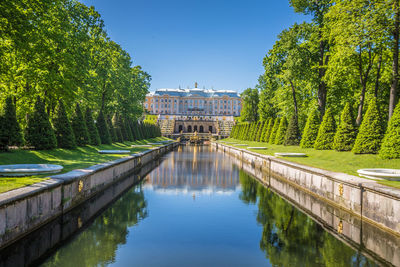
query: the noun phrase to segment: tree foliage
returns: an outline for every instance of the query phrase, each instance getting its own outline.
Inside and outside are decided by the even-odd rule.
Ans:
[[[335,135],[333,148],[336,150],[341,151],[350,151],[352,148],[354,144],[357,133],[357,129],[354,121],[352,112],[351,105],[348,103],[345,107],[341,115],[340,122],[340,123],[337,130]]]
[[[53,119],[53,124],[57,141],[58,147],[63,148],[71,149],[76,147],[76,143],[74,134],[63,103],[60,99],[57,109],[55,117]]]
[[[333,148],[333,143],[336,130],[336,125],[334,117],[331,109],[326,110],[326,111],[321,124],[319,128],[318,134],[314,145],[314,148],[318,150],[329,150]]]
[[[373,97],[370,102],[366,113],[358,132],[356,140],[352,151],[357,154],[378,153],[384,136],[384,130],[382,122],[377,105],[376,101]]]
[[[384,138],[382,144],[382,146],[379,152],[379,156],[382,158],[390,159],[395,158],[400,158],[400,105],[398,104],[389,122],[389,124]]]
[[[320,124],[319,115],[317,110],[313,110],[308,117],[303,133],[302,138],[300,142],[300,146],[303,148],[313,148],[317,137]]]

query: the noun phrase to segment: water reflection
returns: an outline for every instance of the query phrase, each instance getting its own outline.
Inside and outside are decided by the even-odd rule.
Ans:
[[[267,189],[252,177],[243,171],[240,171],[240,182],[242,185],[242,191],[240,198],[246,203],[258,203],[257,222],[263,226],[262,237],[260,241],[260,249],[264,251],[265,255],[274,266],[376,266],[376,264],[362,255],[361,252],[354,250],[337,239],[327,232],[317,223],[276,194]]]
[[[119,199],[93,222],[90,226],[81,233],[69,244],[58,250],[43,266],[103,266],[115,262],[116,253],[119,245],[125,244],[128,233],[128,228],[137,224],[148,215],[147,204],[144,198],[144,194],[141,185],[137,185],[134,190],[131,190]]]
[[[208,147],[195,147],[182,148],[167,155],[160,165],[148,174],[144,183],[129,191],[108,208],[83,231],[67,244],[60,248],[45,262],[44,266],[102,266],[106,265],[133,266],[315,266],[376,266],[373,260],[365,256],[357,246],[350,246],[338,239],[305,214],[275,193],[261,185],[258,181],[236,166],[233,159],[225,154],[213,151]]]
[[[200,191],[209,193],[214,192],[224,192],[235,191],[239,183],[238,175],[232,171],[232,160],[221,153],[217,153],[208,146],[189,146],[184,149],[180,148],[179,152],[168,155],[161,165],[147,176],[147,186],[154,190],[158,190],[168,192],[172,191],[177,192],[185,192]]]

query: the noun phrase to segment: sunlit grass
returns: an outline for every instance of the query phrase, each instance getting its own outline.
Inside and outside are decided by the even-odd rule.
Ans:
[[[0,153],[0,165],[19,164],[53,164],[62,165],[64,168],[62,172],[67,172],[75,169],[84,168],[100,163],[109,161],[126,156],[128,155],[108,154],[99,154],[97,150],[129,150],[133,153],[149,149],[145,147],[138,147],[132,148],[131,145],[145,144],[148,142],[158,142],[169,138],[157,137],[157,138],[147,139],[132,142],[116,143],[109,145],[91,146],[79,147],[76,149],[71,150],[67,149],[59,149],[38,151],[28,150],[13,150],[9,152]],[[22,177],[17,178],[13,177],[8,178],[4,177],[0,177],[0,193],[42,181],[47,179],[44,174],[40,176]]]
[[[269,149],[263,150],[251,150],[261,154],[274,155],[274,153],[281,152],[306,153],[309,157],[299,158],[292,157],[294,158],[285,157],[284,159],[290,161],[330,171],[347,173],[348,174],[358,176],[357,171],[358,169],[369,168],[389,168],[400,169],[400,159],[382,159],[377,156],[372,154],[360,155],[356,155],[351,152],[339,152],[332,150],[325,150],[305,149],[298,146],[294,146],[272,145],[267,143],[246,141],[238,140],[229,138],[218,141],[227,142],[236,142],[239,144],[247,144],[250,146],[264,146]],[[378,181],[378,183],[394,187],[400,188],[400,181]],[[228,144],[240,148],[245,148],[247,147],[239,146],[235,144]]]

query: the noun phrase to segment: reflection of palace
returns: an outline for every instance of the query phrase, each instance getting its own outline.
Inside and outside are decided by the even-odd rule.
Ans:
[[[185,148],[181,153],[173,153],[155,170],[147,176],[147,183],[152,185],[154,190],[161,189],[169,190],[198,191],[207,191],[211,192],[220,191],[234,191],[239,184],[239,180],[238,171],[232,170],[232,164],[228,157],[224,157],[222,153],[206,153],[212,148],[204,146],[195,146]],[[197,170],[202,169],[202,171]]]

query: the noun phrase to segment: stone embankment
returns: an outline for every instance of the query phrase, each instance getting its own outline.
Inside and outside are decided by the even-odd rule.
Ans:
[[[95,165],[88,168],[74,170],[67,173],[52,176],[45,181],[0,194],[0,249],[19,239],[59,216],[64,214],[73,208],[76,207],[121,179],[139,170],[143,166],[178,146],[177,141],[160,147],[112,161]]]
[[[382,185],[370,180],[342,173],[337,173],[306,166],[281,159],[272,156],[264,155],[224,144],[213,142],[212,146],[219,150],[229,154],[240,160],[240,162],[250,164],[253,168],[261,173],[267,173],[267,175],[260,175],[262,182],[269,185],[273,177],[290,184],[326,202],[330,205],[340,208],[354,215],[358,216],[361,220],[372,224],[399,237],[400,235],[400,190]]]

